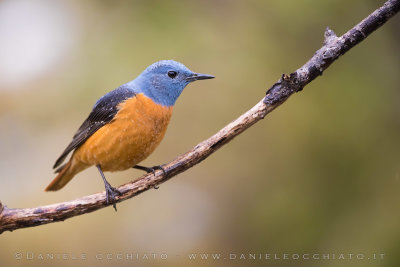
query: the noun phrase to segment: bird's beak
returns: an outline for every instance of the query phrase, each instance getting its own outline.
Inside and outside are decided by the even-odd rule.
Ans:
[[[186,80],[186,81],[191,82],[198,80],[202,80],[215,78],[214,76],[206,74],[194,73],[192,75],[187,77]]]

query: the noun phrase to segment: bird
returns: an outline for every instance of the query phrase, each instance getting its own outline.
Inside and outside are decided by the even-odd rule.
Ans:
[[[53,168],[58,174],[45,189],[45,191],[56,191],[64,187],[75,175],[92,166],[96,166],[104,183],[105,188],[107,205],[112,204],[116,212],[116,195],[121,195],[120,191],[110,185],[103,172],[121,171],[134,168],[154,173],[156,169],[161,169],[166,176],[165,170],[161,166],[145,167],[138,164],[149,156],[159,144],[163,138],[170,120],[174,105],[184,89],[188,84],[195,81],[216,78],[211,75],[193,72],[183,64],[173,60],[161,60],[150,65],[138,76],[133,80],[124,84],[109,92],[97,100],[88,116],[73,136],[72,140],[55,162]],[[70,153],[72,153],[69,159],[65,164],[61,165]]]

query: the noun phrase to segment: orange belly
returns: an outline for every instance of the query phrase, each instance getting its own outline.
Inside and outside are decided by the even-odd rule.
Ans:
[[[94,133],[89,139],[74,152],[73,159],[87,165],[101,165],[103,171],[116,171],[125,170],[134,166],[149,156],[159,144],[164,136],[172,113],[172,107],[166,107],[156,104],[149,98],[140,93],[120,104],[119,111],[111,122],[107,124]]]

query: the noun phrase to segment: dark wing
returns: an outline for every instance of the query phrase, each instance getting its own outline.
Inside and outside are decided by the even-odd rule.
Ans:
[[[122,86],[108,93],[102,97],[97,101],[88,117],[83,123],[73,137],[74,138],[57,160],[52,168],[57,168],[65,159],[69,153],[77,148],[81,145],[92,135],[99,129],[103,126],[110,122],[118,112],[118,104],[136,95],[132,89],[125,86]]]

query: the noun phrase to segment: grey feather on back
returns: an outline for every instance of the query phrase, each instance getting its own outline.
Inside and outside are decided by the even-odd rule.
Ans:
[[[112,121],[114,117],[118,112],[118,105],[129,98],[134,97],[136,94],[132,89],[125,86],[122,86],[108,93],[102,97],[97,101],[88,117],[82,124],[77,131],[73,137],[73,139],[60,156],[56,161],[53,168],[57,168],[65,159],[69,153],[76,149],[80,146],[92,135],[98,130],[105,125]]]

